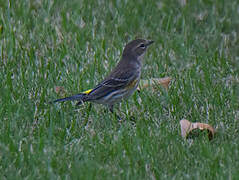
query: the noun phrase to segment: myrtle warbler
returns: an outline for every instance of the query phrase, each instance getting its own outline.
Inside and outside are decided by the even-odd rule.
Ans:
[[[75,105],[79,105],[86,101],[102,104],[108,106],[111,112],[113,112],[113,108],[114,104],[122,100],[123,99],[127,99],[136,89],[139,83],[141,74],[142,60],[148,46],[151,45],[154,41],[147,40],[141,39],[137,39],[128,43],[125,47],[123,51],[122,57],[118,64],[107,77],[94,88],[72,96],[56,100],[52,102],[73,101],[77,101],[79,102]]]

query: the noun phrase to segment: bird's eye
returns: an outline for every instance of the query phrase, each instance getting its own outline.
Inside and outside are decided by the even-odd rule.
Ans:
[[[141,43],[139,47],[144,49],[145,48],[145,44]]]

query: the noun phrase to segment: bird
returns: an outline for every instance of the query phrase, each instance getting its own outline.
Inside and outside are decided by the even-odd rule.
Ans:
[[[148,48],[154,41],[150,40],[140,39],[135,39],[126,44],[123,51],[122,56],[120,60],[116,66],[109,74],[106,78],[93,88],[72,96],[54,100],[53,103],[59,102],[70,101],[78,101],[76,105],[80,105],[85,102],[91,102],[105,105],[109,108],[110,112],[114,113],[113,108],[115,104],[120,102],[123,100],[128,99],[129,96],[133,94],[139,84],[140,79],[141,75],[142,65],[143,58]]]

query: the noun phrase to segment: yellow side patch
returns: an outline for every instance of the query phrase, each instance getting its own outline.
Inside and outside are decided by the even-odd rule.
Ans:
[[[90,89],[83,92],[85,94],[89,94],[93,89]]]
[[[138,79],[133,80],[126,88],[129,89],[134,88],[138,82]]]

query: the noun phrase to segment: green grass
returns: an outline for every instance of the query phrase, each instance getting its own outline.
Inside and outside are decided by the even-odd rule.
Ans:
[[[184,6],[181,1],[165,0],[160,1],[148,0],[131,1],[75,0],[70,1],[56,0],[32,0],[12,1],[0,0],[0,167],[0,179],[193,179],[237,179],[239,175],[239,24],[239,1],[227,0],[211,0],[189,1]],[[138,37],[155,40],[155,43],[149,49],[145,58],[142,78],[146,79],[169,76],[173,79],[168,91],[159,86],[155,92],[145,89],[117,107],[119,113],[125,120],[122,124],[101,105],[93,105],[90,111],[89,104],[77,108],[70,102],[50,106],[47,102],[59,98],[53,87],[62,85],[69,95],[91,88],[105,76],[119,60],[124,44]],[[209,123],[218,130],[212,142],[202,137],[186,140],[180,136],[180,126],[179,122],[183,117],[193,122]],[[135,119],[132,125],[132,115]]]

